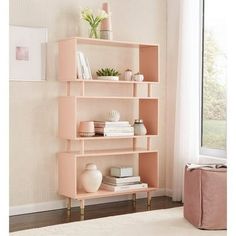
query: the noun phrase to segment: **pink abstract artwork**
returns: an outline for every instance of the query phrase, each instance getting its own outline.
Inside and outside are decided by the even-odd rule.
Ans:
[[[21,60],[28,61],[29,59],[29,51],[28,47],[16,47],[16,60]]]

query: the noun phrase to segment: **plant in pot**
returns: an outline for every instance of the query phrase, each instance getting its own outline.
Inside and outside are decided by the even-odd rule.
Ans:
[[[101,69],[96,72],[97,76],[97,79],[102,80],[113,80],[118,81],[119,79],[119,77],[120,73],[114,69],[112,68],[103,68]]]

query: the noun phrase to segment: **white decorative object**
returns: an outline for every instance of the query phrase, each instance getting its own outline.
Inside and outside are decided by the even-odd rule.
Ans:
[[[143,74],[137,73],[132,76],[132,80],[137,81],[143,81],[144,79],[144,78]]]
[[[81,182],[83,187],[85,191],[91,193],[96,192],[99,188],[102,182],[102,173],[98,170],[97,169],[96,165],[92,163],[88,163],[90,164],[87,164],[85,169],[81,175]]]
[[[33,27],[10,26],[10,65],[10,73],[9,78],[10,80],[25,81],[41,81],[46,79],[46,52],[47,32],[47,28]]]
[[[111,167],[110,171],[110,175],[116,177],[128,177],[133,176],[133,168],[131,167]]]
[[[134,126],[134,135],[146,135],[147,131],[147,130],[143,123],[143,120],[139,119],[141,120],[138,119],[136,120],[135,120],[134,124],[133,128]]]
[[[91,80],[92,78],[92,76],[90,66],[88,60],[87,56],[86,58],[84,54],[84,53],[80,52],[82,51],[77,51],[77,77],[78,79]]]
[[[108,114],[107,120],[110,121],[116,122],[119,121],[120,117],[120,113],[116,110],[111,110]]]
[[[107,80],[118,81],[119,80],[119,76],[97,76],[97,79],[100,80]]]
[[[127,69],[124,74],[124,79],[127,81],[131,81],[132,79],[132,70],[128,69]]]

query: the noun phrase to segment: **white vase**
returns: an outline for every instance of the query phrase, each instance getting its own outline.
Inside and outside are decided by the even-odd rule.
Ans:
[[[81,175],[81,182],[83,187],[85,191],[91,193],[96,192],[99,188],[101,184],[102,180],[102,174],[97,168],[95,164],[90,163],[88,164],[87,164],[85,169]]]
[[[134,134],[137,135],[146,135],[147,131],[147,130],[143,123],[143,120],[139,119],[141,120],[136,119],[138,120],[135,120],[133,127],[134,127]]]

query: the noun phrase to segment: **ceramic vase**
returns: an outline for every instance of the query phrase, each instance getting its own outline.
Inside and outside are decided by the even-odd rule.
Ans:
[[[132,70],[128,69],[127,69],[124,74],[124,79],[127,81],[131,81],[132,79]]]
[[[102,182],[102,174],[97,168],[95,164],[91,163],[90,163],[88,164],[87,164],[85,169],[81,175],[80,178],[81,178],[81,182],[83,187],[86,192],[91,193],[96,192],[99,188]]]
[[[135,120],[133,127],[134,127],[134,135],[146,135],[147,131],[147,130],[143,123],[143,120],[139,119],[141,120]]]
[[[113,38],[112,30],[111,17],[110,7],[108,2],[104,2],[106,3],[103,3],[102,8],[109,16],[101,22],[100,33],[100,37],[101,39],[105,39],[112,40]]]

